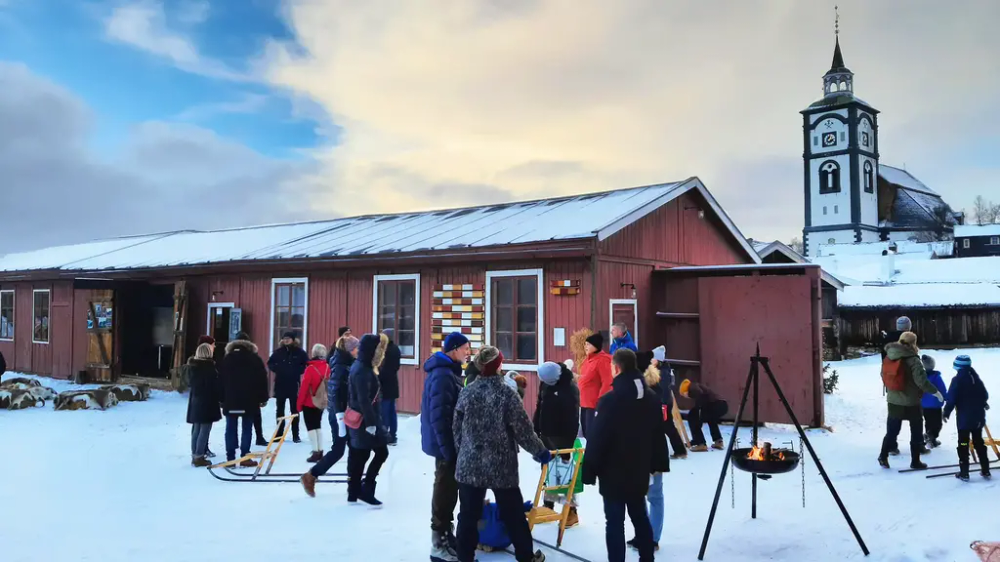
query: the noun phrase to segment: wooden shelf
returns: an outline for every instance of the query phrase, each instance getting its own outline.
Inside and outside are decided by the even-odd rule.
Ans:
[[[685,319],[697,319],[700,317],[699,313],[661,312],[657,312],[656,316],[660,318]]]

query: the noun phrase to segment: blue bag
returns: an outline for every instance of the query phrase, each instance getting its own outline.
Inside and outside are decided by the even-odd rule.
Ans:
[[[503,550],[510,546],[511,542],[507,530],[500,517],[498,506],[494,502],[487,501],[484,505],[482,517],[478,523],[479,535],[479,545],[482,550]],[[524,502],[524,509],[525,513],[529,512],[533,506],[531,501]]]

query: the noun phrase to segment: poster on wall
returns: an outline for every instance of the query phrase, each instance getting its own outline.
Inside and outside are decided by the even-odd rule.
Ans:
[[[237,339],[235,335],[242,331],[242,310],[239,308],[230,308],[229,342]]]
[[[103,309],[103,312],[98,311],[98,328],[103,329],[111,329],[113,322],[113,312],[112,308],[108,307]]]

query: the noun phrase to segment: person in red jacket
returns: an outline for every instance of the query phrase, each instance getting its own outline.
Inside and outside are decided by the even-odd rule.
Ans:
[[[326,388],[330,373],[330,369],[327,359],[327,348],[321,344],[315,344],[312,349],[312,358],[307,364],[299,389],[297,400],[297,407],[305,421],[306,428],[312,447],[312,452],[307,462],[314,463],[322,459],[324,455],[321,434],[321,424],[323,413],[327,406]]]
[[[589,430],[592,426],[596,411],[598,401],[602,396],[610,391],[612,386],[611,355],[603,351],[604,337],[599,333],[594,333],[586,339],[585,348],[587,356],[580,367],[578,384],[580,392],[581,422],[581,430],[584,438],[588,438]]]

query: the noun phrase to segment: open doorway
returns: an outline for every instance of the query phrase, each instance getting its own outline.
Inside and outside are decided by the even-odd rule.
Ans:
[[[628,330],[637,346],[639,345],[639,338],[637,318],[637,299],[611,299],[609,302],[609,315],[610,319],[609,326],[618,323],[623,323]]]
[[[206,332],[216,341],[216,352],[217,362],[223,356],[226,344],[235,339],[237,334],[242,330],[242,312],[240,308],[236,308],[234,303],[214,303],[208,303],[208,310]]]
[[[121,367],[121,374],[149,377],[168,377],[171,366],[173,351],[174,284],[130,283],[117,290],[120,347]]]

